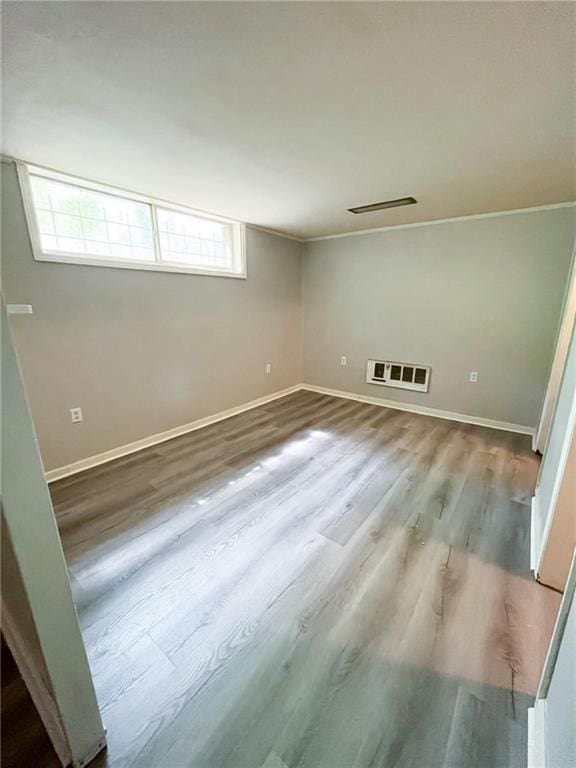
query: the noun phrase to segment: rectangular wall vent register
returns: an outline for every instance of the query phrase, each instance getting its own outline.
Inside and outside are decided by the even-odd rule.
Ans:
[[[368,360],[366,380],[368,383],[423,392],[428,392],[429,386],[431,368],[427,366],[397,362],[373,360]]]

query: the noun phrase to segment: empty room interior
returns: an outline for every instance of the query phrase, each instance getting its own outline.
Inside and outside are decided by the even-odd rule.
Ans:
[[[215,2],[10,0],[2,3],[2,767],[11,768],[576,768],[576,2]]]

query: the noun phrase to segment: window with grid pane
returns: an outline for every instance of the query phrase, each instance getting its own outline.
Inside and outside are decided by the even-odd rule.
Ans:
[[[155,261],[154,237],[151,208],[148,204],[39,176],[31,175],[30,180],[35,211],[43,250],[54,253],[66,253],[82,256],[94,256],[122,260]]]
[[[241,222],[210,214],[206,215],[185,207],[39,167],[17,163],[18,172],[35,260],[136,269],[191,273],[246,278],[245,229]]]
[[[231,254],[231,228],[229,224],[161,208],[156,208],[161,261],[220,270],[230,269],[232,265]]]

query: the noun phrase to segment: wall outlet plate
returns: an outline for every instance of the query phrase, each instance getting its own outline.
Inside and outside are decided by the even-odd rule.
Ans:
[[[70,408],[70,414],[72,423],[78,423],[83,421],[83,417],[82,410],[80,407]]]

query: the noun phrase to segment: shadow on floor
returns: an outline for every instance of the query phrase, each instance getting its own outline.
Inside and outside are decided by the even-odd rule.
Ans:
[[[2,635],[1,644],[1,671],[2,675],[1,690],[2,705],[1,710],[1,744],[2,768],[60,768],[60,762],[38,714],[6,642]]]

